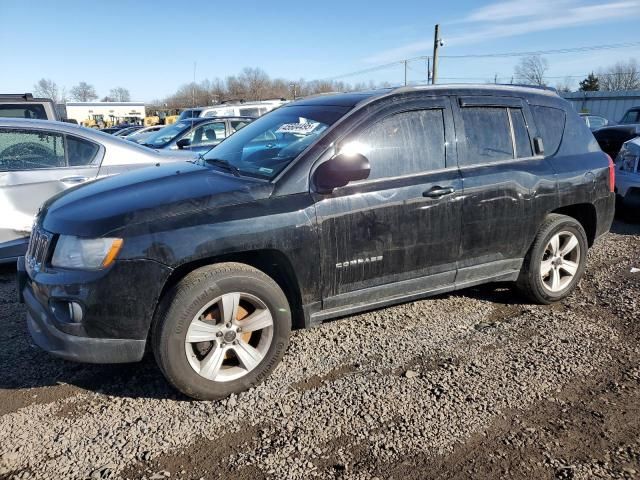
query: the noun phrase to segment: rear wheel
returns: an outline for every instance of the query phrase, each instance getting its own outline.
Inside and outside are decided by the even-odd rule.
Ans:
[[[573,218],[557,214],[551,214],[544,221],[524,261],[517,284],[520,290],[531,299],[539,303],[547,304],[559,301],[567,297],[575,287],[584,273],[588,248],[587,238],[583,227]]]
[[[198,399],[217,399],[246,390],[265,379],[281,359],[288,344],[291,321],[290,309],[286,297],[275,281],[257,269],[239,263],[224,263],[201,268],[191,273],[175,286],[163,300],[154,327],[152,338],[154,352],[158,365],[170,383],[185,394]]]

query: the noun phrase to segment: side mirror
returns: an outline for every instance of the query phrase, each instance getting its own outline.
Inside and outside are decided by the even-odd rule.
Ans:
[[[191,144],[191,140],[188,138],[184,138],[182,139],[181,139],[176,142],[176,146],[180,149],[184,149],[185,147],[189,147]]]
[[[544,155],[544,147],[543,142],[541,137],[538,136],[533,138],[534,150],[536,155]]]
[[[320,165],[315,171],[314,176],[314,183],[319,193],[330,193],[336,188],[344,186],[353,181],[362,180],[368,178],[370,173],[370,166],[369,161],[363,154],[338,154]]]

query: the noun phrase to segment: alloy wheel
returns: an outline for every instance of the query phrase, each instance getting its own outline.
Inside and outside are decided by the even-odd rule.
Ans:
[[[259,365],[269,350],[273,337],[273,318],[266,304],[256,296],[240,292],[234,292],[221,295],[204,306],[191,321],[185,339],[185,351],[190,365],[200,375],[212,381],[219,382],[231,381],[243,377]]]
[[[546,246],[541,263],[540,270],[540,274],[543,286],[549,291],[555,293],[562,291],[570,285],[578,271],[581,257],[580,245],[577,236],[568,231],[562,231],[553,235]]]

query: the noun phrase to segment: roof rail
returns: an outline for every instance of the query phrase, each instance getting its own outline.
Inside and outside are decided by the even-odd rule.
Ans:
[[[481,83],[483,84],[465,83],[442,83],[434,85],[428,84],[424,84],[398,87],[389,91],[392,93],[398,93],[416,91],[427,89],[450,88],[454,87],[463,88],[476,88],[480,89],[503,88],[507,89],[510,88],[523,88],[556,94],[557,96],[558,93],[556,89],[552,87],[531,85],[519,84]]]
[[[33,97],[34,98],[32,93],[26,93],[22,94],[0,94],[0,98],[9,99],[21,99],[26,101],[33,100]]]
[[[325,96],[329,95],[333,95],[347,93],[359,93],[357,92],[351,92],[335,91],[332,91],[328,92],[322,92],[309,95],[301,96],[299,96],[295,99],[298,100],[307,99]]]

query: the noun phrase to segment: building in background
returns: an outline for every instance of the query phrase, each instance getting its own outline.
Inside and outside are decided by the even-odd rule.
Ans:
[[[615,122],[619,122],[626,111],[633,107],[640,106],[640,90],[631,90],[627,91],[598,91],[578,92],[560,93],[561,96],[570,102],[577,112],[584,113],[589,113],[599,115]]]
[[[146,115],[145,103],[140,102],[68,102],[66,105],[66,118],[75,120],[82,125],[95,128],[102,128],[123,123],[138,124],[142,124]]]

